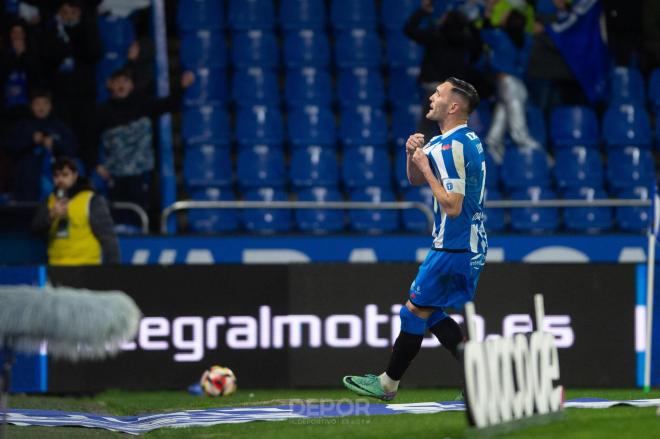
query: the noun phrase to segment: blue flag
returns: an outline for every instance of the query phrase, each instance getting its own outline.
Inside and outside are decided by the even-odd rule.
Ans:
[[[570,13],[548,27],[546,31],[552,40],[578,81],[581,85],[588,99],[593,103],[604,100],[606,96],[609,64],[609,54],[602,35],[599,21],[602,11],[602,6],[600,0],[578,0],[574,5]]]

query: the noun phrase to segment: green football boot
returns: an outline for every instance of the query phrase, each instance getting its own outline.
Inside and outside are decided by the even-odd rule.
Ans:
[[[381,386],[379,377],[376,375],[368,374],[363,376],[345,376],[342,381],[345,387],[351,391],[359,395],[373,397],[385,401],[390,401],[396,396],[396,392],[386,392]]]

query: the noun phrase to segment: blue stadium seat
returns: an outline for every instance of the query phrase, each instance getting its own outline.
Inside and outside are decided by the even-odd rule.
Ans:
[[[484,223],[487,233],[503,231],[506,226],[504,209],[500,208],[490,208],[486,207],[484,211]],[[487,204],[489,200],[493,201],[502,199],[501,193],[495,188],[490,188],[486,187],[484,194],[484,200]]]
[[[188,227],[191,232],[200,233],[235,232],[239,229],[238,212],[233,209],[192,209],[187,212],[188,223]],[[236,201],[235,196],[231,188],[217,188],[209,187],[207,188],[197,188],[190,193],[191,199],[197,201]]]
[[[272,0],[229,0],[228,17],[228,23],[232,30],[246,30],[259,29],[263,30],[275,28],[275,12]]]
[[[557,185],[560,189],[568,189],[585,186],[595,188],[601,188],[603,184],[603,166],[599,151],[583,146],[573,146],[573,147],[557,150],[555,157],[555,166],[553,171]]]
[[[359,232],[374,233],[391,232],[399,229],[399,212],[396,210],[358,210],[354,209],[349,211],[350,227],[353,230]],[[349,201],[372,202],[390,202],[395,201],[395,197],[391,190],[387,188],[377,187],[367,187],[353,190],[350,194]]]
[[[232,135],[229,120],[229,114],[223,106],[205,105],[198,107],[184,107],[182,117],[182,136],[184,141],[187,146],[198,144],[212,144],[222,146],[228,146],[232,139]]]
[[[339,232],[343,230],[345,222],[345,214],[343,210],[319,209],[298,209],[294,212],[297,226],[303,232],[319,234],[326,233]],[[330,187],[313,187],[299,191],[297,197],[299,201],[334,202],[344,201],[337,189]]]
[[[603,136],[608,147],[612,147],[635,146],[645,148],[651,148],[651,130],[647,112],[644,107],[638,107],[628,104],[617,104],[609,107],[604,114],[603,123]]]
[[[606,172],[608,182],[611,188],[618,190],[638,186],[651,186],[655,181],[655,162],[653,154],[648,150],[635,147],[624,147],[626,148],[613,150],[608,154],[607,168]]]
[[[228,54],[226,42],[223,35],[219,32],[213,31],[206,29],[201,29],[196,31],[186,32],[181,36],[179,53],[181,65],[185,69],[194,69],[202,67],[211,68],[226,67]]]
[[[597,208],[591,207],[573,207],[564,209],[564,223],[567,229],[571,231],[584,232],[591,233],[609,230],[612,226],[612,209],[608,207],[601,207]],[[608,197],[604,190],[590,187],[582,187],[569,190],[564,194],[564,199],[580,199],[584,200],[607,199]]]
[[[657,115],[660,107],[660,67],[653,70],[650,76],[649,83],[649,101],[653,106]]]
[[[514,147],[506,150],[501,171],[501,176],[502,182],[508,190],[521,189],[531,186],[549,187],[550,183],[550,174],[548,166],[546,154],[543,150],[521,149]]]
[[[396,184],[399,188],[406,189],[411,186],[408,180],[406,166],[406,153],[404,148],[400,148],[395,151],[394,158],[394,176]]]
[[[493,159],[491,154],[486,150],[484,150],[484,153],[486,165],[486,187],[491,189],[495,189],[499,188],[500,178],[500,166]]]
[[[387,63],[391,68],[420,66],[424,52],[424,48],[413,40],[404,35],[402,30],[386,32],[386,53]]]
[[[650,207],[616,207],[616,221],[619,228],[624,231],[641,233],[648,229],[651,214]],[[642,186],[636,186],[618,191],[615,198],[624,199],[634,199],[647,200],[651,197],[649,188]]]
[[[423,91],[418,82],[418,78],[420,70],[420,67],[405,67],[401,68],[389,68],[388,95],[388,99],[393,107],[406,106],[412,104],[418,104],[422,101]]]
[[[107,81],[113,72],[123,67],[126,63],[126,57],[115,52],[107,52],[101,59],[97,65],[96,78],[97,102],[101,103],[106,101],[110,97],[110,92],[107,86]]]
[[[330,20],[333,28],[340,30],[346,29],[361,28],[375,29],[377,22],[375,5],[374,0],[335,0],[331,2],[330,11]]]
[[[372,186],[387,187],[391,187],[391,167],[388,153],[385,149],[367,145],[350,148],[345,150],[343,160],[343,181],[345,186],[351,189],[359,187]]]
[[[409,136],[417,131],[418,124],[421,117],[422,107],[418,104],[409,104],[411,105],[399,106],[395,106],[392,113],[392,137],[395,144],[395,148],[404,150],[405,144]]]
[[[245,209],[243,212],[243,222],[247,230],[251,232],[265,233],[286,232],[291,230],[293,223],[293,216],[290,209]],[[244,195],[245,201],[266,201],[270,202],[277,201],[288,201],[288,195],[282,190],[277,188],[265,187],[247,191]]]
[[[335,59],[337,66],[341,68],[354,67],[379,67],[381,62],[381,42],[378,35],[375,31],[371,31],[364,29],[351,29],[340,33],[336,38],[335,43]]]
[[[344,108],[341,114],[341,121],[339,133],[340,139],[345,146],[368,145],[385,145],[388,140],[387,122],[383,111],[379,108],[362,105],[355,107],[348,107]]]
[[[257,105],[261,105],[278,106],[280,101],[279,88],[277,73],[273,69],[257,67],[236,69],[234,73],[232,85],[232,97],[237,106],[241,107]]]
[[[335,118],[330,108],[311,105],[296,107],[288,112],[288,138],[293,148],[314,145],[330,146],[334,148],[336,143],[336,135]]]
[[[419,8],[420,2],[417,0],[381,0],[381,22],[385,29],[389,31],[400,31],[411,14]]]
[[[193,146],[186,147],[185,152],[183,168],[183,177],[185,186],[188,188],[213,186],[218,187],[230,186],[233,180],[231,152],[229,148],[219,148],[212,144],[201,144]]]
[[[290,180],[293,186],[298,187],[310,187],[314,186],[335,187],[339,184],[339,171],[335,149],[330,148],[326,148],[319,146],[309,146],[305,148],[300,148],[293,150],[291,157],[290,168]]]
[[[611,90],[610,101],[614,104],[620,104],[624,103],[639,106],[645,106],[646,98],[644,87],[644,81],[641,72],[634,68],[618,66],[614,68],[610,75]]]
[[[225,69],[221,68],[199,68],[194,71],[195,75],[195,81],[184,91],[184,105],[190,105],[219,104],[228,102],[229,98],[229,93],[227,87],[227,73]]]
[[[555,148],[572,147],[570,146],[579,145],[598,148],[600,140],[600,133],[598,121],[596,114],[590,107],[578,106],[560,106],[554,108],[551,115],[550,131],[552,135],[551,141]]]
[[[237,174],[239,185],[243,188],[250,188],[267,186],[274,187],[283,187],[286,183],[286,172],[284,154],[282,148],[278,147],[272,147],[265,145],[256,145],[252,146],[244,146],[239,148],[237,162]]]
[[[490,125],[492,117],[492,113],[490,105],[488,101],[482,101],[478,107],[471,114],[468,121],[468,124],[482,140],[484,143],[488,132]]]
[[[224,26],[224,6],[223,2],[216,0],[188,0],[178,2],[177,13],[177,24],[180,31],[193,31],[198,29],[221,30]]]
[[[102,43],[104,52],[116,52],[126,56],[129,46],[135,41],[135,31],[132,20],[113,15],[100,15],[98,18],[98,33]]]
[[[301,69],[291,69],[287,70],[285,82],[285,99],[288,106],[293,107],[303,105],[316,105],[325,106],[330,105],[333,99],[332,82],[329,72],[323,68],[306,67]]]
[[[279,50],[277,44],[277,40],[274,33],[270,31],[254,30],[239,32],[233,33],[232,48],[232,59],[235,67],[250,67],[254,66],[269,67],[277,67],[279,64]]]
[[[279,18],[280,16],[280,24],[284,30],[299,29],[317,29],[322,30],[325,26],[325,7],[324,0],[282,0],[280,3]]]
[[[360,104],[379,106],[383,104],[385,99],[384,86],[382,76],[379,71],[372,69],[357,67],[356,68],[344,69],[340,69],[337,86],[337,92],[340,105],[345,106],[352,106]]]
[[[559,225],[559,212],[557,208],[516,208],[511,210],[511,225],[513,230],[520,232],[551,232],[556,230]],[[556,199],[556,195],[552,190],[535,186],[530,187],[513,192],[511,196],[511,200],[533,200]]]
[[[532,105],[527,105],[526,112],[526,118],[528,130],[531,137],[537,141],[544,147],[547,145],[547,132],[544,114],[540,108]],[[506,146],[515,147],[515,144],[508,133],[507,134],[505,140]]]
[[[296,68],[310,66],[321,67],[325,67],[329,65],[331,56],[329,43],[327,35],[323,30],[302,29],[286,32],[284,39],[283,53],[284,55],[283,62],[286,68]]]
[[[430,233],[430,226],[424,213],[416,209],[406,209],[401,212],[403,226],[404,230],[411,232],[424,233]],[[427,185],[410,187],[403,192],[404,201],[421,202],[431,209],[434,203],[434,197],[431,188]]]
[[[284,139],[282,114],[277,107],[258,106],[238,108],[236,122],[236,138],[239,144],[250,145],[260,144],[277,145],[281,145]]]

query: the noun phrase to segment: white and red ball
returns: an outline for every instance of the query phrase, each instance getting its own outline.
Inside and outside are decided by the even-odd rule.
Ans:
[[[237,384],[236,377],[232,370],[226,367],[215,365],[204,372],[200,380],[200,385],[205,393],[210,396],[226,396],[235,392],[237,388]]]

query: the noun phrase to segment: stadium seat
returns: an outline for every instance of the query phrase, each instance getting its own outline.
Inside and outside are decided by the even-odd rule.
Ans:
[[[177,24],[180,31],[194,31],[198,29],[221,30],[224,26],[224,3],[217,0],[190,0],[178,2],[177,13]]]
[[[553,232],[559,227],[559,212],[557,208],[516,208],[511,210],[511,225],[513,230],[520,232]],[[511,200],[533,200],[556,199],[556,195],[552,190],[535,186],[530,187],[513,192],[511,196]]]
[[[288,116],[288,140],[294,148],[315,145],[329,146],[334,148],[336,144],[336,135],[335,118],[333,113],[330,108],[310,105],[300,107],[296,107],[289,111]]]
[[[399,149],[395,150],[394,157],[394,176],[396,184],[399,188],[404,189],[411,187],[411,186],[408,180],[406,166],[407,161],[406,158],[406,153],[404,147]]]
[[[228,15],[228,23],[232,30],[251,30],[255,29],[268,30],[274,28],[275,22],[275,12],[272,0],[229,0]]]
[[[489,208],[486,206],[484,210],[484,223],[487,233],[494,232],[499,232],[505,230],[506,225],[505,220],[505,213],[503,208]],[[501,193],[495,188],[486,187],[484,194],[484,202],[493,201],[502,199]]]
[[[653,105],[655,113],[658,114],[658,110],[660,107],[660,67],[653,70],[650,76],[649,83],[649,102]]]
[[[422,107],[418,104],[411,104],[403,106],[395,106],[392,112],[392,137],[396,148],[399,149],[404,150],[405,144],[409,136],[417,131],[417,127],[421,116]]]
[[[604,114],[603,125],[603,136],[608,147],[615,147],[634,146],[644,148],[651,148],[651,130],[647,112],[644,107],[638,107],[628,104],[617,104],[609,107]]]
[[[384,149],[368,145],[350,148],[344,151],[343,164],[343,182],[346,187],[350,189],[368,186],[391,187],[391,169],[388,152]]]
[[[411,232],[424,233],[429,233],[431,225],[429,225],[426,215],[418,209],[406,209],[401,211],[402,222],[404,230]],[[406,201],[415,202],[419,202],[432,209],[434,202],[434,197],[431,188],[427,185],[410,187],[403,192],[405,202]]]
[[[236,138],[239,144],[250,145],[260,144],[277,145],[281,145],[284,139],[282,115],[277,107],[258,106],[238,108],[236,119]]]
[[[98,18],[98,34],[102,43],[104,52],[115,52],[126,56],[129,47],[135,40],[135,31],[133,23],[130,19],[112,15],[100,15]]]
[[[606,175],[610,187],[616,190],[638,186],[651,186],[655,181],[655,161],[652,153],[648,150],[635,147],[624,147],[626,148],[612,150],[608,156]]]
[[[245,188],[250,188],[267,186],[274,187],[281,187],[285,185],[286,181],[286,172],[284,154],[282,148],[278,147],[272,147],[265,145],[255,145],[253,146],[243,146],[239,148],[237,162],[237,176],[240,187]]]
[[[399,229],[399,212],[396,210],[359,210],[353,209],[349,211],[350,227],[353,230],[359,232],[374,233],[391,232]],[[367,187],[353,190],[350,194],[349,201],[368,202],[372,202],[376,203],[383,202],[391,202],[395,201],[394,195],[390,189],[379,187]]]
[[[340,139],[344,146],[369,145],[385,145],[388,140],[387,122],[383,111],[379,108],[362,105],[355,107],[348,107],[344,108],[341,114],[341,123],[339,133]]]
[[[500,181],[500,165],[497,164],[492,157],[492,155],[486,150],[484,150],[484,153],[486,165],[486,187],[493,189],[498,189]]]
[[[411,14],[419,8],[420,1],[416,0],[381,0],[381,23],[387,31],[400,31]]]
[[[616,221],[619,228],[624,231],[641,233],[648,229],[650,217],[650,207],[616,207]],[[637,186],[620,190],[616,194],[616,198],[621,199],[634,199],[647,200],[651,197],[649,188],[642,186]]]
[[[339,73],[337,88],[338,99],[341,106],[352,106],[360,104],[375,106],[381,106],[384,102],[385,96],[382,76],[379,71],[372,69],[357,67],[348,69],[341,69]]]
[[[234,73],[232,85],[232,97],[236,105],[240,107],[259,105],[263,105],[278,106],[280,101],[279,89],[277,73],[271,68],[251,67],[250,68],[236,69]]]
[[[232,139],[228,112],[224,107],[211,105],[206,105],[197,107],[184,107],[182,117],[182,136],[184,141],[187,146],[198,144],[212,144],[222,146],[228,146]]]
[[[402,30],[390,31],[386,33],[386,57],[387,63],[390,68],[420,66],[424,52],[424,48],[413,40],[404,35]]]
[[[371,31],[364,29],[353,29],[340,32],[335,41],[335,61],[338,67],[342,68],[355,67],[379,67],[381,60],[381,42],[378,35],[375,31]]]
[[[283,62],[286,68],[296,68],[309,66],[320,67],[327,67],[330,62],[330,45],[326,34],[323,30],[302,29],[286,32],[284,39],[283,52],[284,56]]]
[[[187,211],[188,227],[191,232],[200,233],[235,232],[239,229],[238,212],[233,209],[191,209]],[[236,201],[232,188],[217,188],[209,187],[207,188],[197,188],[190,193],[191,199],[197,201]]]
[[[315,105],[326,106],[330,105],[333,99],[332,82],[329,72],[323,68],[306,67],[301,69],[291,69],[287,70],[285,82],[285,99],[288,106],[293,107],[303,105]]]
[[[375,29],[377,23],[375,3],[374,0],[335,0],[331,2],[330,11],[330,19],[332,27],[338,30],[360,28]]]
[[[179,50],[181,66],[185,69],[194,69],[203,67],[210,68],[227,67],[227,44],[222,33],[205,29],[198,30],[184,33],[181,37]]]
[[[228,102],[229,98],[229,93],[227,87],[227,73],[225,69],[221,68],[199,68],[194,71],[195,75],[195,80],[189,87],[185,89],[184,96],[184,104],[189,106],[193,105],[220,104]]]
[[[230,186],[233,180],[231,152],[229,148],[219,148],[212,144],[201,144],[185,148],[185,154],[183,168],[183,178],[186,188],[203,187],[219,187]]]
[[[239,68],[256,66],[265,67],[278,67],[279,63],[279,50],[277,44],[277,40],[274,33],[270,31],[256,30],[249,30],[251,31],[237,32],[233,33],[232,46],[232,59],[235,67]]]
[[[529,149],[521,149],[513,147],[506,150],[501,171],[501,178],[504,185],[508,190],[521,189],[531,186],[549,187],[550,183],[550,174],[548,166],[546,154],[543,150]]]
[[[305,148],[300,148],[293,150],[291,157],[290,168],[290,181],[294,187],[310,187],[314,186],[335,187],[339,184],[339,172],[336,153],[334,149],[317,146],[309,146]]]
[[[558,187],[561,189],[569,189],[583,186],[595,188],[601,188],[603,184],[603,166],[599,151],[583,146],[573,146],[573,147],[557,150],[555,157],[554,177]]]
[[[96,78],[97,102],[101,103],[106,101],[110,97],[110,92],[107,85],[107,81],[113,72],[123,67],[126,63],[126,57],[114,52],[108,52],[103,56],[97,65],[96,74]]]
[[[263,233],[286,232],[291,230],[293,216],[290,209],[245,209],[243,212],[243,223],[248,231],[253,232]],[[265,201],[269,202],[278,201],[288,201],[288,195],[282,190],[277,188],[265,187],[247,191],[244,195],[245,201]]]
[[[415,104],[419,105],[422,100],[423,95],[423,91],[418,82],[420,67],[404,67],[402,68],[389,68],[388,94],[388,98],[393,108]]]
[[[343,210],[329,209],[297,209],[295,212],[296,225],[302,232],[319,234],[324,233],[340,232],[344,229],[345,219],[345,213]],[[329,187],[313,187],[299,191],[296,198],[300,201],[333,202],[344,201],[337,189]]]
[[[280,3],[279,15],[280,19],[280,24],[284,30],[299,29],[315,29],[322,30],[325,26],[325,7],[324,0],[282,0]]]
[[[545,116],[540,108],[532,105],[527,105],[526,112],[526,118],[528,130],[531,137],[538,142],[545,148],[547,144],[547,133],[545,120]],[[505,140],[505,144],[510,147],[515,147],[515,144],[509,134],[507,133]]]
[[[555,148],[570,147],[576,145],[598,148],[600,140],[600,132],[597,117],[593,109],[589,107],[579,106],[560,106],[553,109],[551,116],[550,131],[552,135],[551,141]]]
[[[482,101],[476,109],[471,114],[468,121],[468,124],[483,141],[485,141],[491,122],[492,114],[490,103],[486,101]]]
[[[631,104],[637,106],[644,106],[646,101],[644,86],[644,81],[641,73],[638,69],[620,66],[613,69],[610,76],[611,89],[610,100],[611,104]]]
[[[608,207],[573,207],[564,209],[564,223],[567,229],[571,231],[592,233],[609,230],[612,226],[612,209]],[[604,190],[588,187],[582,187],[569,190],[565,193],[563,198],[568,199],[581,199],[586,200],[603,199],[607,199],[608,197]]]

